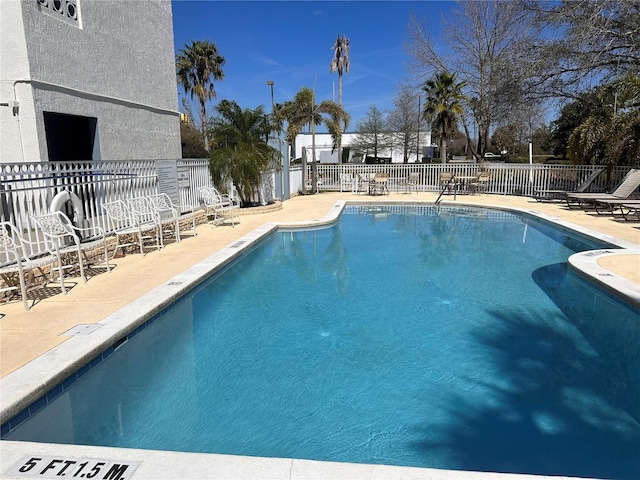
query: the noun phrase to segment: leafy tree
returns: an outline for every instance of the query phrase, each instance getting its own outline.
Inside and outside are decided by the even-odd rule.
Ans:
[[[522,8],[520,2],[473,0],[459,1],[457,9],[442,22],[441,34],[436,42],[432,37],[427,23],[419,21],[415,16],[411,17],[409,28],[411,40],[408,46],[412,72],[421,79],[427,79],[441,71],[455,71],[465,83],[465,105],[472,113],[478,129],[477,151],[480,155],[485,152],[493,125],[512,111],[514,106],[525,102],[524,80],[531,74],[521,66],[526,65],[527,52],[520,48],[521,41],[537,33],[532,31],[531,12]],[[467,123],[462,119],[468,136]]]
[[[513,153],[517,151],[518,142],[517,139],[517,127],[512,124],[497,128],[494,132],[492,138],[492,144],[496,147],[501,150],[506,150],[509,152]]]
[[[550,124],[554,155],[566,158],[569,139],[574,130],[582,123],[584,119],[590,116],[590,102],[586,101],[587,99],[583,97],[567,104],[563,106],[560,112],[560,116]]]
[[[551,2],[544,0],[525,0],[521,3],[535,14],[539,26],[548,30],[547,34],[531,39],[531,43],[526,46],[532,66],[526,70],[537,73],[531,78],[541,91],[572,98],[579,96],[589,82],[610,82],[627,73],[637,73],[640,69],[640,3],[636,0],[603,0]]]
[[[543,125],[529,129],[523,131],[522,126],[517,124],[510,124],[496,129],[492,137],[492,145],[500,151],[505,150],[510,154],[523,154],[528,153],[528,144],[532,141],[534,154],[550,154],[552,150],[551,132],[547,126]]]
[[[426,94],[426,99],[423,114],[423,118],[432,124],[433,129],[438,132],[440,139],[440,145],[441,163],[446,163],[447,154],[446,153],[448,136],[457,130],[458,120],[463,111],[463,107],[462,103],[466,98],[463,94],[464,82],[458,82],[455,73],[451,75],[448,71],[444,71],[437,74],[433,79],[429,80],[424,83],[423,90]]]
[[[221,80],[225,77],[221,67],[225,64],[225,59],[219,54],[215,44],[208,41],[191,41],[191,45],[185,44],[176,56],[176,69],[178,82],[190,96],[192,100],[195,94],[200,104],[200,118],[204,148],[209,152],[209,144],[207,130],[207,123],[206,102],[216,97],[213,80]]]
[[[204,147],[202,132],[196,128],[193,119],[193,115],[190,107],[183,97],[183,107],[186,111],[180,114],[180,128],[182,152],[182,158],[206,158],[210,155]]]
[[[640,161],[640,75],[629,75],[617,81],[597,88],[590,94],[592,105],[589,116],[583,119],[582,123],[572,132],[568,142],[568,157],[574,162],[580,164],[586,163],[606,165],[609,169],[615,165],[627,165],[636,166]]]
[[[399,90],[394,100],[395,109],[388,115],[389,130],[394,132],[392,139],[393,147],[399,146],[403,152],[403,162],[408,163],[410,154],[413,150],[417,152],[416,161],[419,161],[420,153],[420,117],[421,117],[419,97],[408,85],[401,85]]]
[[[532,138],[534,154],[551,154],[553,150],[553,144],[551,136],[551,131],[549,127],[545,125],[538,127],[533,133]]]
[[[191,125],[181,120],[180,128],[182,151],[182,158],[208,158],[208,153],[204,147],[204,144],[202,140],[201,132],[196,129]]]
[[[222,100],[215,109],[219,115],[212,120],[212,146],[210,168],[214,184],[223,185],[230,179],[235,185],[243,205],[248,205],[261,185],[263,172],[268,169],[278,167],[280,155],[279,151],[269,146],[266,142],[271,126],[268,115],[262,106],[255,109],[241,109],[234,101]]]
[[[383,113],[378,110],[375,106],[371,106],[365,117],[358,123],[356,128],[357,134],[354,138],[351,146],[357,151],[361,153],[366,157],[368,153],[372,153],[377,159],[379,150],[386,149],[392,146],[391,138],[387,121]]]
[[[278,115],[288,123],[285,135],[287,139],[295,138],[305,126],[310,125],[312,133],[312,150],[313,154],[312,173],[312,193],[318,193],[317,178],[317,162],[315,156],[315,127],[324,124],[332,137],[334,151],[340,144],[343,131],[347,128],[350,118],[347,112],[339,105],[332,101],[326,100],[316,105],[314,91],[306,87],[302,87],[292,101],[288,102],[278,110]],[[302,193],[306,195],[306,159],[303,154],[302,163]]]

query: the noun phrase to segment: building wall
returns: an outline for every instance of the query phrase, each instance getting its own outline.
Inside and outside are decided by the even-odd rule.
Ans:
[[[171,6],[170,0],[62,0],[76,7],[76,20],[52,9],[53,0],[1,0],[0,5],[3,31],[1,43],[1,102],[13,96],[20,104],[18,116],[5,107],[0,110],[3,132],[5,127],[12,133],[11,138],[2,138],[0,152],[2,161],[29,161],[48,160],[46,137],[44,125],[44,111],[97,118],[97,130],[93,159],[143,159],[180,158],[181,153]],[[73,142],[74,134],[71,130],[64,140]]]
[[[333,147],[333,142],[330,134],[326,133],[316,133],[315,138],[316,158],[322,163],[338,163],[338,156],[337,152],[330,153]],[[312,156],[311,152],[313,139],[311,133],[302,133],[297,135],[295,140],[296,150],[295,154],[297,159],[302,156],[302,147],[305,147],[307,151],[307,160],[312,162]],[[402,148],[392,149],[380,149],[378,153],[380,157],[392,157],[392,163],[403,163],[404,160]],[[342,136],[342,147],[349,147],[358,135],[357,133],[344,133]],[[420,132],[420,144],[423,148],[431,145],[431,131]],[[411,163],[415,162],[415,151],[410,155],[409,162]]]

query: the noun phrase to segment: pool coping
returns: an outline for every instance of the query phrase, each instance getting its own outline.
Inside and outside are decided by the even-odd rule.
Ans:
[[[100,327],[88,335],[74,336],[24,366],[0,379],[0,424],[20,413],[68,377],[89,364],[95,358],[140,327],[174,300],[249,250],[268,235],[280,229],[319,228],[334,224],[346,205],[363,205],[371,202],[339,199],[321,219],[299,222],[267,222],[195,265],[98,322]],[[533,210],[499,205],[484,205],[480,207],[525,214],[620,248],[583,252],[570,257],[569,262],[572,268],[609,292],[614,292],[637,309],[640,304],[640,296],[637,285],[602,268],[596,261],[603,256],[636,253],[640,253],[640,248],[634,244]],[[216,464],[216,469],[228,461],[232,463],[244,458],[251,464],[265,465],[253,457],[206,454],[185,454],[178,452],[162,452],[104,447],[81,447],[97,453],[95,458],[129,458],[132,452],[141,452],[136,458],[148,459],[160,454],[173,458],[174,474],[195,455],[209,459]],[[31,453],[41,456],[53,451],[62,456],[68,447],[77,450],[78,446],[7,441],[3,439],[0,473],[6,474],[10,457],[13,463]],[[414,478],[468,478],[471,472],[377,465],[367,465],[363,467],[368,471],[367,478],[388,478],[392,468],[394,477],[410,476]],[[294,459],[261,459],[279,465],[282,461],[289,465],[286,476],[265,477],[259,474],[259,478],[351,478],[338,475],[320,477],[303,473],[298,477],[290,476],[297,466],[322,470],[333,462],[318,462]],[[176,478],[158,476],[160,471],[149,470],[149,476],[143,476],[146,467],[136,471],[136,478]],[[354,464],[338,463],[341,475],[347,475]],[[501,474],[513,478],[542,478],[538,475]],[[442,202],[443,206],[466,206],[463,202]],[[416,205],[395,200],[383,203],[398,205]],[[206,472],[212,473],[210,467],[193,478],[207,478]],[[243,478],[236,474],[232,478]],[[332,472],[334,467],[327,467]]]

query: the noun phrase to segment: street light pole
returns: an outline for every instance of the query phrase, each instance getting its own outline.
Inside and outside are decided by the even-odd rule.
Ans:
[[[274,106],[274,81],[272,80],[268,80],[267,79],[266,84],[270,86],[271,96],[271,105],[272,107],[271,112],[273,116],[273,114],[275,109]]]
[[[421,106],[420,101],[421,99],[419,93],[418,95],[418,112],[417,133],[417,148],[416,159],[416,163],[421,163],[419,162],[420,146],[420,124],[421,110],[420,112]]]

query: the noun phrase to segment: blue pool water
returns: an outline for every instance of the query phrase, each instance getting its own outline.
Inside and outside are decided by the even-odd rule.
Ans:
[[[440,468],[630,479],[640,477],[640,319],[637,312],[607,296],[566,270],[569,254],[599,246],[534,220],[492,210],[397,206],[373,207],[348,206],[335,227],[309,231],[280,232],[166,310],[154,322],[4,439],[415,466]]]

